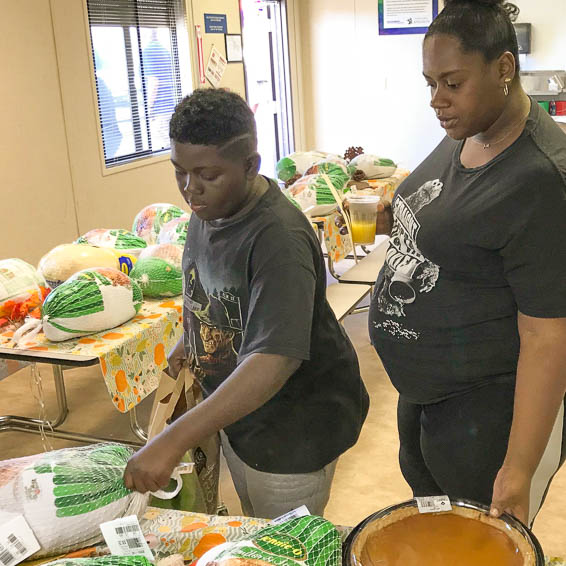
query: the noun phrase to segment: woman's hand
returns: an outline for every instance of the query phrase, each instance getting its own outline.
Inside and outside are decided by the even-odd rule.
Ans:
[[[153,492],[166,487],[169,483],[172,473],[183,457],[185,450],[176,443],[172,434],[168,431],[164,431],[131,457],[124,473],[124,484],[128,489],[142,493]]]
[[[392,230],[393,224],[393,216],[391,202],[383,201],[378,204],[377,210],[376,233],[378,235],[390,235]]]
[[[180,372],[182,367],[186,360],[186,356],[184,346],[184,340],[182,335],[180,339],[169,354],[168,359],[168,367],[164,371],[171,377],[176,379]]]
[[[524,524],[528,525],[531,478],[529,474],[515,467],[504,464],[499,471],[494,484],[490,515],[497,517],[505,512],[512,515],[521,520]]]
[[[376,230],[376,235],[390,235],[393,227],[393,216],[391,203],[387,201],[380,201],[377,207]],[[349,204],[346,198],[342,203],[342,207],[347,212],[349,212]]]

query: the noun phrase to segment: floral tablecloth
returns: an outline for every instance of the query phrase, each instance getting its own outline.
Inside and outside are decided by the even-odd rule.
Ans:
[[[129,411],[157,388],[162,370],[167,366],[167,353],[176,344],[182,333],[182,296],[167,300],[146,300],[135,317],[121,326],[108,331],[58,343],[48,341],[42,333],[22,343],[19,348],[26,350],[51,352],[55,355],[59,353],[98,357],[106,385],[116,408],[123,413]],[[12,330],[0,334],[0,347],[13,349]]]
[[[325,216],[310,219],[322,228],[325,246],[329,257],[333,263],[339,262],[352,252],[353,248],[352,242],[344,225],[340,212],[336,210]],[[405,178],[409,175],[409,171],[402,169],[397,169],[396,173],[392,176],[388,178],[367,181],[371,187],[355,191],[359,194],[365,194],[376,195],[391,203],[396,190]]]
[[[359,192],[366,194],[374,194],[391,203],[392,201],[396,190],[399,186],[408,176],[410,172],[407,170],[398,168],[393,176],[387,178],[367,181],[370,185],[371,189],[365,189]]]

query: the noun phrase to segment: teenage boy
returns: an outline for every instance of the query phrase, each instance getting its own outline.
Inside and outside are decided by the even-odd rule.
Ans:
[[[125,473],[126,486],[146,493],[167,486],[171,473],[186,451],[220,430],[222,446],[245,515],[273,518],[305,503],[313,514],[323,515],[338,457],[356,442],[370,403],[362,381],[354,348],[326,302],[326,269],[318,240],[307,218],[282,194],[276,183],[258,174],[260,166],[254,117],[246,102],[236,94],[222,89],[201,89],[186,97],[177,107],[170,123],[171,157],[179,189],[192,211],[183,261],[184,278],[184,337],[169,355],[169,373],[175,377],[186,360],[199,382],[206,400],[191,409],[131,458]]]

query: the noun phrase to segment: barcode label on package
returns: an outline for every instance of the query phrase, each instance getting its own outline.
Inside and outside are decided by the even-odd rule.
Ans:
[[[143,555],[149,560],[153,561],[154,557],[146,541],[138,521],[137,517],[133,515],[104,523],[100,525],[100,528],[111,554],[119,556]]]
[[[417,497],[415,498],[420,513],[429,513],[436,512],[451,511],[452,508],[448,496],[432,496],[430,497]]]
[[[21,514],[0,525],[0,566],[13,566],[25,560],[41,548],[33,532],[25,519]]]
[[[283,515],[272,520],[271,524],[280,524],[295,518],[298,518],[311,515],[308,509],[305,505],[298,508],[288,512]]]

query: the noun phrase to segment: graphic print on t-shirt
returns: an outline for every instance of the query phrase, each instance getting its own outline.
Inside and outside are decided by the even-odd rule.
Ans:
[[[240,300],[234,289],[208,292],[204,288],[200,280],[197,267],[193,264],[189,268],[186,275],[185,295],[184,300],[189,312],[188,328],[189,348],[189,365],[194,374],[205,386],[205,390],[214,389],[237,367],[237,353],[241,343],[242,329],[242,318]]]
[[[415,302],[419,293],[429,293],[435,286],[439,273],[439,266],[430,261],[422,254],[417,245],[417,237],[421,226],[416,216],[420,210],[436,199],[442,193],[443,183],[437,179],[426,183],[405,199],[399,195],[394,201],[394,224],[385,261],[383,283],[378,293],[378,309],[385,314],[400,317],[405,317],[405,305]],[[390,320],[376,325],[391,334],[410,339],[418,339],[418,333],[404,328],[398,321]]]

